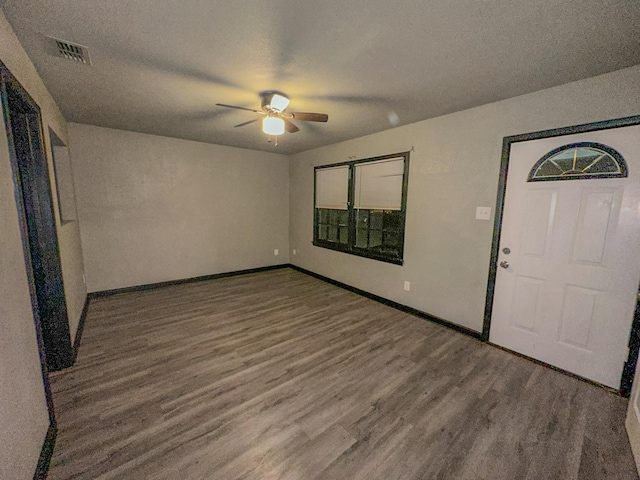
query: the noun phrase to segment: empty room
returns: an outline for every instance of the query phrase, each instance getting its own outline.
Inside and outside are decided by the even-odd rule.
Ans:
[[[368,2],[136,0],[126,1],[0,0],[0,332],[0,479],[235,479],[342,480],[637,479],[640,462],[640,379],[635,379],[640,347],[640,5],[637,0],[456,0]]]

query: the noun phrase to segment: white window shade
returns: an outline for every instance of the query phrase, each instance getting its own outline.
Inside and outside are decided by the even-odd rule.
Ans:
[[[320,168],[315,171],[316,177],[316,208],[336,209],[347,210],[348,206],[349,167],[347,165],[333,168]]]
[[[399,157],[379,161],[363,163],[355,165],[355,209],[384,210],[401,210],[402,200],[404,165],[404,157]]]

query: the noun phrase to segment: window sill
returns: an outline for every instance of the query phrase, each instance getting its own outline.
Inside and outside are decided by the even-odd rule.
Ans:
[[[313,241],[312,244],[315,246],[361,257],[379,261],[396,265],[403,265],[403,259],[394,259],[377,255],[374,253],[370,253],[365,251],[353,250],[348,247],[349,246],[339,244],[335,244],[328,242]]]

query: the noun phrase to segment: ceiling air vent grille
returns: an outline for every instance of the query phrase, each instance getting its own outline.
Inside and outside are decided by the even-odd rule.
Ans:
[[[87,48],[83,46],[66,41],[49,37],[46,37],[50,45],[50,53],[57,56],[80,63],[87,64],[91,64],[91,62]]]

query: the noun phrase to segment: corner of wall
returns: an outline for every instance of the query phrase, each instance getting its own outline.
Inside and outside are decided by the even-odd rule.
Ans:
[[[0,476],[8,478],[32,478],[40,456],[49,426],[49,419],[44,391],[42,371],[39,358],[28,281],[26,274],[24,255],[14,193],[13,176],[6,135],[0,132],[0,183],[4,184],[0,214],[2,245],[0,262],[3,266],[3,276],[10,278],[11,282],[0,282],[0,297],[2,305],[2,314],[0,318],[3,334],[10,338],[11,347],[0,352],[0,362],[5,366],[0,383],[4,387],[0,391]],[[50,149],[48,127],[52,128],[63,141],[67,141],[66,121],[19,41],[2,10],[0,10],[0,60],[41,109],[43,139],[51,180],[52,195],[56,198],[53,164]],[[76,297],[87,293],[76,280],[64,275],[65,266],[74,265],[77,271],[83,268],[74,245],[79,244],[77,231],[62,228],[56,214],[56,219],[67,301],[70,313],[80,314],[74,306]],[[4,122],[0,122],[4,130]]]

